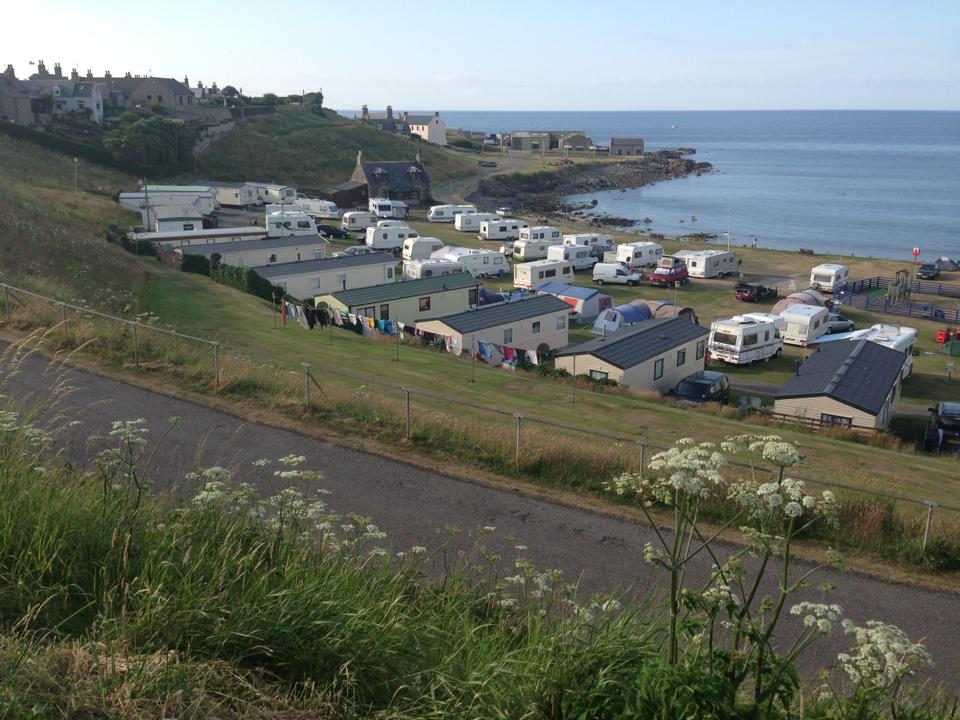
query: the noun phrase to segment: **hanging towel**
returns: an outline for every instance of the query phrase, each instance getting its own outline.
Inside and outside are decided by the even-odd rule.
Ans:
[[[478,341],[478,352],[481,357],[487,362],[491,362],[493,358],[493,350],[492,345],[483,341]]]
[[[458,335],[459,336],[452,336],[450,339],[450,348],[454,354],[458,356],[462,353],[463,349],[462,344],[462,337]]]
[[[282,325],[286,326],[287,317],[286,312],[287,314],[287,307],[285,299],[281,297],[280,303],[280,307],[281,321]]]
[[[528,350],[526,353],[527,359],[534,365],[539,365],[538,358],[536,351]]]
[[[516,365],[516,353],[514,348],[509,346],[504,346],[502,351],[503,357],[502,365],[510,369],[514,369]]]
[[[369,337],[377,335],[377,331],[368,324],[364,324],[362,327],[362,333],[364,337]]]

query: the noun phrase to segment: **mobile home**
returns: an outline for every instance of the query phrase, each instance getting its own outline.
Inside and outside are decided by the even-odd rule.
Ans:
[[[614,246],[615,242],[614,238],[607,234],[600,234],[580,233],[563,235],[563,245],[572,246],[583,246],[588,247],[597,258],[603,258],[605,252],[609,250]]]
[[[306,198],[297,199],[297,205],[313,218],[322,219],[340,219],[341,212],[337,205],[331,201],[318,199]]]
[[[550,245],[547,250],[547,259],[556,261],[559,260],[565,260],[571,263],[574,271],[591,268],[597,263],[597,258],[593,253],[591,248],[583,245]]]
[[[810,287],[820,291],[832,293],[843,289],[847,282],[849,274],[848,267],[844,265],[831,263],[827,263],[816,266],[811,270],[810,279]]]
[[[846,333],[825,336],[820,341],[821,345],[836,341],[856,341],[864,339],[905,354],[902,377],[906,379],[912,372],[913,354],[917,339],[917,332],[916,328],[883,323]]]
[[[689,275],[696,278],[712,278],[735,274],[738,272],[735,254],[731,251],[712,249],[704,249],[702,250],[685,250],[679,251],[674,255],[685,260]]]
[[[747,365],[757,361],[779,356],[782,352],[783,340],[780,331],[785,325],[783,317],[761,313],[754,313],[718,319],[712,322],[708,345],[711,357],[733,365]]]
[[[256,226],[227,228],[199,229],[190,231],[148,232],[131,232],[126,235],[132,241],[146,240],[154,242],[156,246],[162,244],[177,247],[186,247],[218,243],[261,240],[267,237],[267,232],[264,228]]]
[[[401,256],[403,260],[419,260],[428,259],[432,253],[437,251],[444,247],[444,243],[439,239],[432,237],[412,237],[404,240]]]
[[[409,208],[405,202],[380,197],[382,198],[371,198],[368,202],[368,210],[378,218],[385,219],[404,219],[407,217]]]
[[[268,205],[265,220],[269,237],[282,237],[294,235],[299,236],[317,236],[318,232],[314,220],[297,206],[280,206]],[[284,209],[274,210],[274,208],[280,208]]]
[[[183,206],[165,205],[163,206],[152,206],[149,210],[154,220],[154,229],[158,232],[183,231],[191,231],[203,228],[203,217],[200,212],[191,206]]]
[[[358,232],[363,231],[370,227],[375,225],[377,221],[375,216],[371,212],[357,211],[349,211],[342,214],[340,226],[342,230]]]
[[[604,262],[621,262],[633,268],[654,267],[658,265],[660,259],[663,255],[663,246],[654,242],[633,242],[620,244],[608,252],[604,253]]]
[[[400,225],[391,225],[381,227],[378,222],[378,227],[368,227],[366,230],[365,245],[378,250],[386,250],[395,251],[398,255],[406,239],[419,237],[417,231],[404,224]]]
[[[286,263],[294,263],[325,258],[327,241],[319,236],[311,237],[266,238],[262,240],[244,240],[212,243],[176,248],[175,252],[181,255],[199,255],[212,259],[216,258],[220,264],[241,267],[254,267]]]
[[[476,213],[477,209],[476,206],[463,204],[432,205],[427,216],[428,221],[432,222],[447,223],[453,223],[457,215],[461,214]]]
[[[574,277],[573,269],[570,263],[566,261],[538,260],[531,262],[514,264],[514,286],[532,291],[536,291],[542,286],[548,283],[557,282],[571,283]]]
[[[462,263],[448,260],[424,259],[404,260],[402,278],[406,280],[412,280],[463,273],[467,273],[467,269]]]
[[[128,192],[120,193],[118,200],[119,204],[128,209],[141,214],[141,221],[144,226],[150,226],[155,223],[156,218],[153,212],[154,208],[164,206],[192,207],[204,216],[212,215],[216,210],[216,193],[211,190],[191,194],[187,193],[162,193],[151,191],[145,192]]]
[[[217,205],[224,207],[245,207],[259,203],[256,190],[250,183],[211,181],[213,182],[197,181],[196,185],[208,186],[215,192]]]
[[[332,309],[380,320],[393,320],[411,324],[423,319],[462,312],[478,306],[480,285],[469,273],[457,273],[452,275],[389,283],[377,286],[334,292],[316,296],[315,301],[318,307],[327,306]]]
[[[257,194],[258,202],[265,204],[274,203],[295,204],[297,199],[297,192],[296,188],[279,184],[265,183],[249,183],[249,185],[255,189]]]
[[[462,213],[457,215],[454,221],[454,226],[457,231],[464,232],[478,232],[483,222],[495,220],[499,220],[499,217],[492,213],[470,213],[464,214]]]
[[[258,274],[296,298],[305,299],[320,293],[361,288],[384,284],[396,285],[395,270],[395,259],[389,253],[372,253],[364,255],[347,256],[273,264],[254,268]]]
[[[513,219],[499,219],[481,222],[478,237],[482,240],[518,240],[522,229],[530,227],[528,223],[524,221]]]
[[[808,305],[798,304],[789,307],[779,315],[785,320],[785,326],[782,331],[784,343],[805,347],[813,343],[825,334],[827,330],[828,311],[826,308]]]
[[[498,251],[461,247],[445,247],[432,253],[430,258],[436,260],[444,260],[462,263],[474,277],[505,277],[509,268],[505,256]]]

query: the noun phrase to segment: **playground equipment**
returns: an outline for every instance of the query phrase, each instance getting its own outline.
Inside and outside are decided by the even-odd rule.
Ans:
[[[894,279],[887,288],[887,297],[895,302],[909,299],[911,291],[911,284],[909,271],[905,269],[901,269],[897,271]]]

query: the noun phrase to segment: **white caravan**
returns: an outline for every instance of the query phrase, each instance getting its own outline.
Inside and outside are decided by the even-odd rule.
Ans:
[[[313,219],[297,206],[283,205],[282,209],[272,209],[281,207],[280,205],[268,205],[265,219],[268,237],[307,236],[318,236],[317,228]]]
[[[461,247],[445,247],[430,254],[430,259],[461,263],[475,278],[498,277],[504,277],[507,273],[509,266],[504,255],[498,251]]]
[[[650,267],[656,267],[663,254],[663,247],[656,242],[642,242],[622,243],[603,255],[604,262],[621,262],[633,268]]]
[[[805,347],[812,344],[826,333],[827,329],[829,311],[823,307],[801,304],[797,304],[789,307],[779,314],[785,320],[785,327],[782,332],[784,343]]]
[[[465,266],[460,263],[446,260],[424,259],[419,260],[405,260],[403,264],[403,272],[402,276],[404,280],[413,280],[468,272]]]
[[[810,287],[822,292],[827,292],[832,293],[843,289],[848,280],[849,272],[847,266],[839,264],[829,263],[816,266],[811,270],[810,279]]]
[[[783,339],[780,331],[785,325],[784,317],[762,313],[752,313],[714,320],[711,327],[708,345],[711,358],[720,360],[733,365],[746,365],[773,357],[777,357],[782,353]]]
[[[705,249],[701,250],[684,250],[675,252],[674,256],[682,259],[686,262],[689,276],[697,278],[706,278],[721,277],[738,273],[735,254],[731,251],[712,249]]]
[[[318,199],[306,198],[299,198],[295,204],[300,207],[308,214],[315,219],[340,219],[341,212],[337,205],[331,201]]]
[[[563,244],[562,233],[558,228],[550,226],[534,226],[521,229],[519,239],[522,241],[528,240],[537,241],[545,241],[548,245]]]
[[[407,239],[418,237],[417,231],[404,224],[403,226],[371,227],[366,229],[365,242],[367,246],[376,250],[390,250],[398,254]]]
[[[524,221],[513,219],[498,219],[494,220],[481,222],[478,237],[482,240],[519,240],[521,230],[529,227],[528,223]]]
[[[589,248],[596,258],[601,259],[604,257],[604,253],[609,250],[614,246],[615,242],[612,236],[605,234],[595,234],[581,233],[563,235],[563,245],[568,246],[583,246]]]
[[[552,282],[558,282],[569,283],[573,281],[574,277],[572,266],[566,261],[539,260],[532,262],[514,264],[514,286],[532,291],[536,290],[543,285]]]
[[[414,237],[404,240],[403,247],[401,255],[404,260],[421,260],[430,258],[431,254],[443,248],[445,244],[439,239],[432,237]]]
[[[546,259],[548,250],[552,243],[547,240],[526,240],[522,239],[513,243],[513,257],[515,261],[526,262],[537,260]]]
[[[855,341],[865,339],[905,354],[906,358],[903,367],[901,377],[906,378],[912,373],[913,359],[913,351],[916,344],[918,332],[915,328],[884,323],[874,325],[864,329],[858,330],[842,335],[838,339]]]
[[[457,215],[462,214],[477,213],[477,209],[474,205],[456,204],[431,206],[427,216],[429,222],[453,223]]]
[[[213,214],[217,208],[216,194],[213,190],[193,193],[129,192],[120,193],[118,200],[120,205],[135,212],[139,212],[145,225],[153,224],[154,218],[148,216],[146,209],[158,206],[170,205],[192,207],[205,216]]]
[[[483,222],[500,219],[494,213],[462,213],[457,215],[454,221],[454,226],[457,231],[464,232],[478,232]]]
[[[547,250],[547,259],[556,261],[559,260],[565,260],[571,263],[574,271],[591,268],[597,263],[597,258],[589,247],[581,245],[550,245]]]
[[[625,284],[631,286],[635,286],[642,280],[642,276],[624,263],[620,262],[601,262],[593,266],[593,281],[600,285],[607,283],[616,284]]]
[[[376,224],[376,218],[371,212],[357,211],[349,211],[342,214],[340,226],[342,230],[358,232],[363,231]]]
[[[384,219],[406,219],[408,212],[408,207],[406,203],[386,198],[371,198],[368,202],[368,211],[374,214],[377,218]]]

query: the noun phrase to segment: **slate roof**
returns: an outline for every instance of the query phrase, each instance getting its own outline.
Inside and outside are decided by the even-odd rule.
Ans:
[[[77,81],[60,79],[48,80],[37,80],[25,81],[24,85],[29,89],[40,94],[53,93],[55,87],[59,87],[61,92],[61,97],[92,97],[97,83],[91,80]]]
[[[407,124],[420,125],[427,125],[433,120],[435,116],[431,114],[420,115],[408,114],[404,118]]]
[[[366,183],[359,181],[350,180],[332,186],[323,191],[329,194],[338,191],[349,191],[364,186]]]
[[[610,146],[644,146],[644,139],[639,137],[622,137],[620,138],[611,138],[610,142]]]
[[[590,288],[562,283],[547,283],[537,288],[537,292],[574,298],[582,300],[587,300],[599,295],[607,294],[595,288]]]
[[[417,296],[423,296],[447,290],[465,289],[471,287],[479,287],[480,283],[468,273],[458,273],[458,274],[379,285],[365,288],[359,288],[329,293],[334,298],[348,307],[352,307]]]
[[[429,183],[429,178],[422,163],[414,161],[383,161],[379,162],[364,162],[361,167],[368,184],[374,184],[378,187],[384,183],[389,192],[410,192],[420,190],[423,184]],[[411,180],[409,171],[411,167],[416,168],[422,180],[416,183]]]
[[[624,329],[570,348],[564,349],[557,353],[558,357],[564,356],[590,354],[621,369],[629,368],[666,353],[681,345],[708,335],[708,330],[683,318],[665,318],[644,321],[637,326]]]
[[[431,319],[443,323],[452,329],[462,334],[474,332],[485,329],[508,324],[557,312],[570,312],[570,305],[551,295],[540,295],[514,301],[492,304],[460,313]]]
[[[324,245],[329,243],[318,236],[314,237],[293,236],[278,238],[265,238],[261,240],[235,241],[189,246],[182,248],[184,254],[189,254],[210,256],[215,253],[221,254],[240,251],[250,251],[267,250],[277,248]]]
[[[878,415],[888,394],[900,375],[906,356],[900,352],[867,340],[828,343],[819,347],[818,351],[809,356],[799,369],[775,395],[775,399],[815,397],[824,395],[873,415]]]
[[[354,256],[344,256],[258,266],[254,268],[258,274],[267,279],[286,277],[316,272],[321,272],[388,263],[395,264],[395,259],[391,254],[377,252]]]

